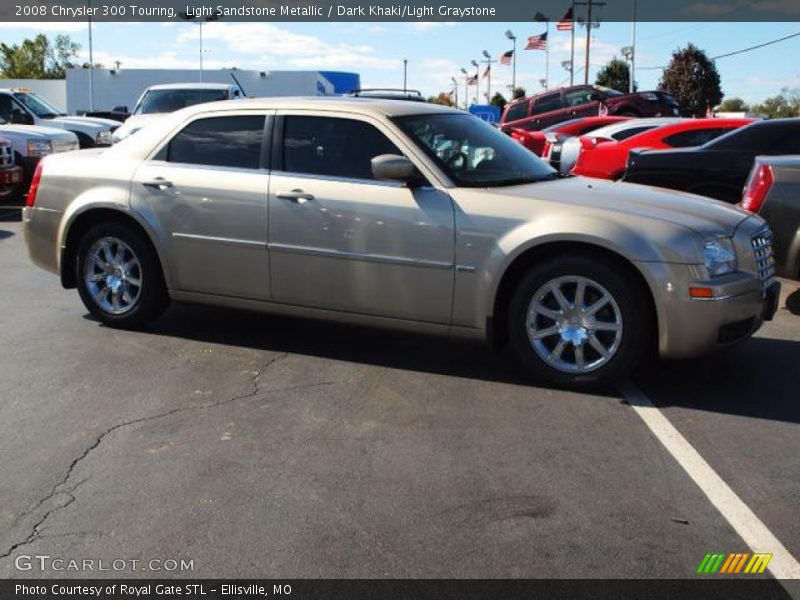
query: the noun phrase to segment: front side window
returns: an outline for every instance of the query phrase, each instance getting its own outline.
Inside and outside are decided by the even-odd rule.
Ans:
[[[593,102],[591,95],[597,92],[591,88],[581,88],[581,89],[570,91],[564,93],[564,104],[568,107],[574,107]]]
[[[374,179],[371,164],[372,158],[384,154],[403,154],[384,134],[371,124],[358,120],[327,117],[285,116],[284,121],[283,168],[286,172],[359,179]]]
[[[165,89],[163,90],[148,90],[135,110],[133,114],[150,114],[174,112],[183,108],[209,102],[228,100],[228,92],[224,89],[205,89],[173,90]]]
[[[189,124],[169,142],[166,151],[167,162],[201,165],[253,169],[259,169],[265,121],[265,115],[216,117],[199,119]]]
[[[536,115],[553,111],[562,108],[560,92],[555,94],[552,94],[543,96],[534,100],[533,114]]]
[[[557,173],[547,164],[513,139],[479,119],[467,114],[429,114],[400,117],[394,119],[403,132],[433,160],[457,185],[465,187],[489,187],[514,185],[536,182],[556,177]]]
[[[506,119],[507,122],[513,121],[525,118],[528,116],[529,101],[525,100],[527,101],[520,102],[510,107],[507,112]]]
[[[13,97],[33,113],[40,118],[51,118],[64,115],[65,114],[42,98],[32,93],[15,93]]]

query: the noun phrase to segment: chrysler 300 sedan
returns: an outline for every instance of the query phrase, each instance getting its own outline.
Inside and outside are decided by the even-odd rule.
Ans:
[[[33,263],[60,275],[62,286],[77,289],[88,310],[105,325],[135,328],[157,318],[171,301],[208,304],[485,339],[495,344],[510,343],[524,367],[539,380],[559,384],[589,384],[621,378],[652,350],[664,357],[693,357],[747,338],[776,311],[779,284],[775,281],[769,229],[760,217],[701,197],[647,187],[579,178],[564,178],[516,142],[476,118],[457,110],[422,103],[354,98],[281,98],[201,105],[179,111],[112,148],[81,151],[48,158],[40,164],[24,212],[26,242]]]

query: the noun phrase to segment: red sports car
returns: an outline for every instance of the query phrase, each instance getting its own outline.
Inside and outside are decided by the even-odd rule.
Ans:
[[[704,144],[729,131],[751,123],[753,119],[741,118],[706,118],[704,119],[689,119],[655,128],[619,141],[602,137],[602,131],[595,135],[588,135],[580,137],[581,149],[575,166],[572,170],[573,174],[605,179],[618,179],[624,174],[629,152],[634,149],[662,149],[696,147]]]
[[[555,140],[559,141],[569,137],[584,135],[601,127],[631,118],[618,116],[598,116],[596,117],[584,117],[558,123],[540,131],[530,131],[517,128],[511,129],[510,133],[511,137],[519,142],[535,154],[541,157],[545,155],[547,141]]]

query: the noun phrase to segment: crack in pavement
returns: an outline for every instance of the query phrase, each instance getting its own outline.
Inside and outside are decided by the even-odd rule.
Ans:
[[[35,522],[29,534],[23,539],[11,545],[8,550],[0,554],[0,560],[7,558],[17,549],[34,541],[39,537],[40,529],[51,515],[66,508],[75,501],[74,491],[84,483],[86,479],[81,481],[70,489],[65,491],[60,489],[66,485],[72,476],[76,468],[93,450],[97,449],[105,438],[110,434],[122,428],[167,417],[178,413],[196,410],[205,410],[253,397],[259,395],[261,391],[259,380],[266,370],[278,362],[288,357],[290,353],[286,352],[276,357],[273,357],[252,375],[252,381],[253,389],[248,393],[211,403],[181,407],[166,412],[139,418],[117,424],[100,433],[92,444],[70,463],[63,477],[51,488],[50,492],[38,501],[34,507],[22,513],[15,523],[40,509],[44,504],[62,494],[68,496],[67,501],[45,511],[42,517]]]

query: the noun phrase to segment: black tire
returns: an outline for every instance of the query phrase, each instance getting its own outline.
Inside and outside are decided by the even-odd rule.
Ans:
[[[117,328],[128,329],[140,328],[159,317],[170,303],[159,260],[150,242],[139,232],[127,225],[120,223],[108,223],[94,226],[81,237],[76,254],[75,279],[81,300],[93,316],[106,325]],[[136,300],[124,314],[115,314],[106,310],[94,299],[85,276],[90,251],[95,244],[105,238],[114,238],[124,243],[138,260],[137,279],[141,282]]]
[[[535,380],[558,386],[579,388],[615,382],[632,373],[638,364],[651,351],[653,338],[653,323],[647,289],[632,275],[628,266],[603,256],[577,253],[547,259],[532,267],[519,281],[510,300],[508,312],[508,330],[511,346],[527,371]],[[613,299],[621,319],[621,329],[614,351],[604,364],[585,372],[566,372],[551,365],[540,356],[528,334],[526,319],[533,298],[550,282],[566,277],[585,278],[602,286]],[[587,357],[597,352],[586,344],[581,352],[586,352]],[[575,346],[567,345],[566,350],[576,356]],[[596,336],[617,334],[597,331]],[[555,342],[561,340],[560,335],[549,339]],[[574,303],[574,297],[566,299]]]

